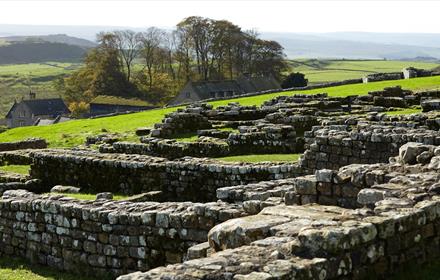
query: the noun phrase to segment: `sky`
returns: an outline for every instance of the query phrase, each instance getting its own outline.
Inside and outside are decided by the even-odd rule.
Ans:
[[[11,1],[0,0],[0,24],[65,25],[87,25],[139,27],[155,26],[168,28],[173,26],[185,17],[195,15],[217,19],[226,19],[246,29],[254,29],[264,32],[327,32],[348,31],[440,33],[438,15],[440,8],[440,1],[401,1],[397,0],[383,1],[378,0],[362,1],[355,0],[335,1],[328,0],[322,1],[311,0],[307,1],[226,0],[222,1],[206,0],[187,1],[183,0],[141,1],[112,1],[96,0],[88,1],[84,0],[68,1],[59,0],[45,1],[32,0],[28,1],[19,0]]]

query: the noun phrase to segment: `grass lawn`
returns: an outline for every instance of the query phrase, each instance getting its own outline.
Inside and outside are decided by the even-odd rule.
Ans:
[[[326,93],[330,96],[343,96],[341,97],[352,95],[365,95],[372,91],[382,90],[385,87],[400,85],[402,88],[411,90],[434,89],[440,89],[440,76],[436,76],[432,77],[418,78],[406,80],[397,80],[377,82],[347,85],[310,90],[290,92],[283,92],[260,95],[249,97],[244,97],[226,100],[215,101],[210,103],[216,106],[226,105],[231,102],[238,102],[242,105],[261,105],[265,101],[282,95],[305,94],[322,93]]]
[[[174,139],[178,142],[194,142],[198,140],[199,138],[197,134],[198,133],[184,133],[186,134],[181,134],[173,136],[172,139]]]
[[[268,162],[268,161],[273,162],[296,162],[302,154],[260,154],[258,155],[249,155],[235,156],[216,158],[219,160],[230,162],[245,162],[249,163]]]
[[[109,132],[130,132],[131,136],[135,138],[134,132],[136,128],[153,126],[153,124],[161,121],[165,114],[176,110],[176,108],[169,108],[165,109],[158,109],[137,113],[103,118],[91,119],[75,120],[63,123],[47,126],[37,127],[33,126],[29,127],[24,127],[12,129],[0,134],[0,142],[15,141],[18,139],[24,139],[32,137],[40,137],[46,139],[49,143],[49,147],[69,147],[84,144],[85,138],[90,135],[94,135],[102,133],[103,128]]]
[[[103,128],[109,132],[128,133],[128,138],[125,140],[132,140],[137,138],[134,134],[135,129],[139,127],[151,127],[155,123],[160,122],[164,115],[178,109],[174,108],[157,109],[139,113],[95,119],[88,119],[71,121],[64,123],[41,127],[25,127],[12,129],[0,134],[0,142],[17,141],[32,137],[38,137],[45,138],[48,142],[50,147],[73,147],[84,143],[86,136],[101,133]],[[225,100],[210,102],[215,106],[225,105],[231,102],[238,102],[244,105],[260,105],[265,101],[278,96],[300,93],[308,94],[325,92],[332,96],[344,96],[356,94],[361,95],[365,95],[370,91],[381,90],[385,87],[399,85],[406,89],[414,90],[440,88],[440,76],[419,78],[407,80],[387,81],[364,84],[349,85],[319,89],[296,92],[283,92]]]
[[[378,72],[395,72],[400,71],[404,68],[411,66],[418,68],[429,69],[435,68],[439,65],[435,63],[425,62],[401,61],[375,60],[328,60],[306,59],[296,59],[294,60],[288,61],[292,71],[296,72],[300,72],[305,74],[310,83],[317,83],[349,79],[361,78],[366,75]]]
[[[53,88],[52,82],[55,78],[71,72],[81,65],[78,63],[45,62],[45,63],[16,64],[0,65],[0,118],[3,118],[13,103],[14,99],[19,100],[29,92],[29,85],[31,86],[32,90],[36,92],[38,98],[58,97],[59,93]]]
[[[97,279],[96,277],[91,278],[83,276],[70,274],[68,273],[59,271],[51,268],[38,265],[30,265],[26,260],[4,257],[0,257],[0,280],[88,280]],[[101,277],[99,279],[106,279]]]
[[[422,111],[422,109],[418,108],[408,108],[406,109],[405,109],[393,111],[386,112],[387,115],[401,115],[412,114],[421,113]]]
[[[5,166],[0,166],[0,171],[4,171],[17,173],[22,174],[29,174],[30,166],[28,165],[7,165]]]
[[[96,194],[92,194],[76,193],[71,194],[63,193],[46,193],[46,195],[62,195],[66,197],[77,198],[75,199],[84,200],[95,200],[96,198]],[[113,199],[114,200],[120,200],[130,197],[125,195],[120,195],[114,194]]]
[[[388,278],[390,280],[412,280],[416,279],[427,280],[436,280],[440,279],[440,260],[437,260],[430,263],[422,265],[410,265],[406,266],[400,271],[393,276]]]

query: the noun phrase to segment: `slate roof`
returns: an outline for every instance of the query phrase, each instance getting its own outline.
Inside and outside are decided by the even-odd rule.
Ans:
[[[52,115],[54,116],[67,114],[71,113],[61,98],[53,98],[51,99],[39,99],[23,100],[18,103],[15,103],[11,108],[6,116],[8,118],[10,114],[18,104],[22,103],[27,106],[30,110],[35,116],[46,115]]]
[[[280,85],[273,77],[269,76],[251,77],[247,77],[243,76],[235,80],[209,81],[204,81],[192,82],[192,86],[197,93],[201,99],[207,99],[212,97],[211,94],[213,92],[224,92],[233,91],[237,95],[248,93],[263,91],[273,89],[281,89]]]

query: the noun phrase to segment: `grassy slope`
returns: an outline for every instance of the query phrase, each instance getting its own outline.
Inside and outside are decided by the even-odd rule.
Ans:
[[[68,193],[70,194],[62,193],[48,193],[46,194],[55,195],[63,195],[63,196],[77,199],[84,200],[95,200],[96,198],[96,194],[80,193]],[[114,194],[113,199],[114,200],[121,200],[129,197],[125,195],[120,195]]]
[[[260,154],[258,155],[254,155],[234,156],[218,158],[219,160],[231,162],[246,162],[251,163],[268,161],[275,162],[290,162],[299,160],[300,154]]]
[[[19,100],[29,92],[28,84],[30,83],[32,89],[36,92],[39,98],[55,97],[59,95],[52,86],[52,80],[56,77],[70,72],[79,66],[79,64],[52,62],[45,63],[18,64],[6,65],[0,65],[0,119],[6,114],[14,100],[15,99]]]
[[[96,279],[94,276],[94,278],[70,274],[65,272],[56,270],[52,268],[29,264],[26,260],[12,258],[6,257],[2,257],[0,260],[0,280],[89,280]],[[106,278],[99,278],[104,280]]]
[[[30,166],[28,165],[8,165],[6,166],[0,166],[0,171],[4,171],[16,173],[21,174],[29,174]]]
[[[391,72],[400,71],[404,68],[410,66],[418,68],[430,69],[438,66],[438,64],[425,62],[398,61],[370,60],[365,61],[359,60],[314,60],[298,59],[292,61],[289,63],[293,71],[298,71],[305,74],[310,83],[315,83],[348,79],[360,78],[368,74],[379,72]]]
[[[100,133],[103,128],[109,132],[130,133],[131,139],[135,139],[134,130],[139,127],[151,126],[155,123],[159,123],[165,114],[176,110],[176,108],[167,108],[165,109],[159,109],[133,114],[110,117],[106,118],[79,120],[43,127],[27,127],[12,129],[0,134],[0,142],[16,141],[31,137],[41,137],[48,140],[50,147],[70,147],[81,144],[84,142],[86,136]],[[370,91],[376,90],[380,90],[388,86],[400,85],[404,88],[413,90],[424,89],[440,88],[440,76],[434,77],[420,78],[408,80],[388,81],[364,84],[347,85],[343,86],[297,92],[285,92],[268,94],[250,97],[246,97],[212,102],[215,106],[225,105],[231,102],[239,102],[243,105],[260,105],[267,100],[282,95],[289,95],[299,93],[305,93],[309,94],[326,92],[331,96],[345,96],[355,94],[366,94]]]
[[[440,89],[440,76],[436,76],[434,77],[418,78],[406,80],[376,82],[365,84],[356,84],[325,88],[304,91],[288,92],[283,92],[261,95],[250,97],[245,97],[211,102],[216,106],[225,105],[231,102],[238,102],[243,105],[260,105],[265,101],[272,98],[283,95],[287,95],[305,93],[309,94],[316,93],[327,93],[331,96],[365,95],[370,91],[382,90],[385,87],[400,85],[404,88],[412,90],[431,89]]]

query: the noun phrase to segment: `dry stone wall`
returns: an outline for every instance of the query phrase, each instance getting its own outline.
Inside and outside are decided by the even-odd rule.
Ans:
[[[215,224],[245,215],[239,206],[223,203],[157,203],[153,202],[137,203],[118,202],[109,200],[83,201],[57,196],[50,198],[20,190],[5,192],[0,202],[0,254],[8,256],[17,256],[29,259],[32,262],[82,274],[87,274],[97,277],[109,274],[114,276],[138,270],[144,271],[157,266],[169,263],[182,262],[189,247],[207,240],[207,233]]]
[[[387,162],[390,157],[397,155],[400,146],[408,142],[417,142],[427,144],[440,145],[440,133],[436,131],[421,129],[397,128],[390,126],[377,126],[369,124],[359,125],[352,131],[347,131],[347,126],[337,126],[319,129],[319,127],[305,135],[306,145],[307,149],[300,160],[300,165],[307,169],[314,170],[326,168],[336,170],[345,165],[356,163],[361,163],[366,164],[370,163]]]
[[[43,139],[36,138],[32,138],[30,139],[29,139],[17,142],[6,142],[0,143],[0,152],[3,151],[9,151],[25,149],[42,149],[47,148],[47,144],[45,140]]]
[[[176,111],[165,116],[161,123],[155,124],[155,128],[150,132],[153,137],[167,138],[171,137],[175,135],[193,132],[197,131],[199,129],[208,129],[212,127],[208,119],[197,112],[184,112]]]
[[[365,177],[356,175],[346,176],[351,181],[361,178],[365,183],[369,174],[376,178],[384,178],[359,191],[357,195],[357,202],[367,207],[352,210],[336,206],[327,206],[315,204],[297,205],[281,205],[266,207],[257,214],[229,220],[212,228],[208,234],[209,249],[205,247],[206,257],[188,261],[181,264],[158,268],[145,272],[139,272],[119,277],[118,280],[191,279],[344,279],[357,279],[386,278],[407,264],[426,262],[440,257],[440,214],[439,186],[440,151],[438,147],[412,143],[401,149],[399,155],[392,164],[363,165]],[[333,180],[343,174],[323,170],[315,175],[317,180]],[[407,160],[409,155],[418,159],[415,165]],[[429,156],[421,156],[429,150]],[[427,159],[422,164],[421,158]]]
[[[86,190],[94,192],[103,192],[107,191],[132,194],[153,191],[162,191],[165,197],[170,201],[183,201],[187,200],[210,201],[216,197],[216,188],[249,183],[267,180],[280,179],[298,176],[302,174],[302,169],[294,164],[235,164],[204,159],[186,158],[176,161],[170,161],[166,159],[139,155],[117,154],[101,154],[96,152],[86,151],[56,150],[43,150],[31,153],[34,161],[31,167],[31,174],[33,178],[41,179],[46,185],[56,185],[61,184],[79,186]]]
[[[101,145],[99,151],[103,153],[122,153],[147,155],[164,157],[170,159],[175,159],[187,156],[198,157],[221,157],[230,155],[230,151],[228,143],[214,139],[207,139],[205,138],[195,142],[177,142],[176,140],[156,138],[151,138],[150,137],[140,139],[144,143],[117,142],[110,146],[106,145]]]

